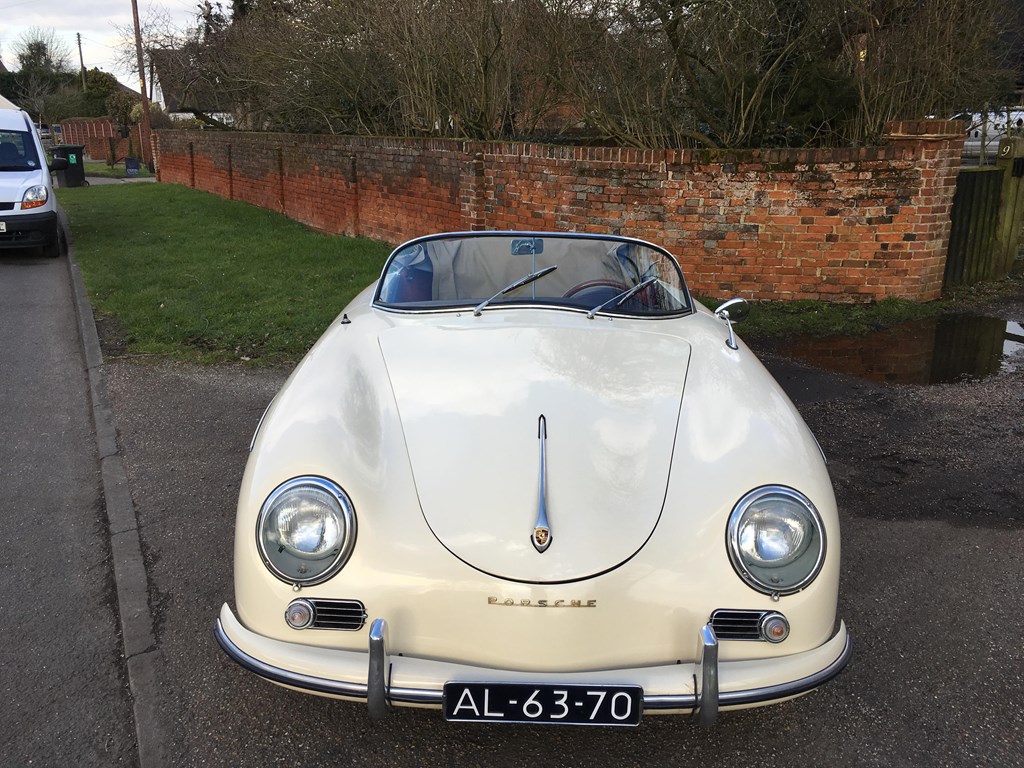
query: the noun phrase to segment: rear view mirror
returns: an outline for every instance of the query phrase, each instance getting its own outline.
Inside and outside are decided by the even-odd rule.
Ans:
[[[722,303],[715,311],[715,315],[726,322],[729,334],[726,343],[729,348],[733,350],[737,350],[738,346],[732,325],[733,322],[741,321],[749,315],[750,307],[749,303],[743,298],[735,298]]]
[[[544,241],[540,238],[516,238],[511,241],[511,255],[538,255],[543,253],[544,249]]]
[[[734,322],[742,321],[749,315],[750,309],[749,303],[744,298],[733,298],[723,303],[715,310],[715,314],[723,318],[723,314],[730,320]]]

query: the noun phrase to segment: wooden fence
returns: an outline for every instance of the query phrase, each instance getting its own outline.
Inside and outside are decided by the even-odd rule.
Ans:
[[[996,166],[962,169],[958,175],[952,208],[950,237],[944,276],[944,288],[967,285],[984,280],[1000,279],[1008,274],[1018,254],[1024,222],[1024,139],[1011,138],[1001,141]]]
[[[947,287],[972,284],[980,280],[990,279],[996,275],[993,245],[1003,179],[1003,169],[995,167],[964,168],[958,175],[951,215],[952,224],[943,285]]]

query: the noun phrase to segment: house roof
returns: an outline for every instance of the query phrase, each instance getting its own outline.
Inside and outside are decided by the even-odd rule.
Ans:
[[[164,100],[168,112],[195,111],[207,114],[226,111],[227,101],[217,93],[208,79],[201,72],[201,68],[196,65],[190,52],[186,49],[151,50],[151,59]]]

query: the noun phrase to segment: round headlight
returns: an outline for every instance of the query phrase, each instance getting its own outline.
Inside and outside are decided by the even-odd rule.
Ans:
[[[729,555],[734,567],[743,580],[756,590],[770,594],[789,594],[804,588],[816,577],[824,561],[825,535],[820,516],[810,500],[795,490],[781,486],[766,486],[750,492],[740,500],[730,516],[727,533]]]
[[[257,523],[257,543],[264,562],[275,576],[291,584],[315,584],[330,578],[345,564],[353,548],[356,531],[356,519],[351,502],[342,489],[331,481],[317,477],[300,477],[286,482],[273,491],[264,503]]]

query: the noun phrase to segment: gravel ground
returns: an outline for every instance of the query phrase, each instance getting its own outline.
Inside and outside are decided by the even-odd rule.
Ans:
[[[854,660],[839,678],[810,696],[778,706],[723,715],[715,729],[701,729],[675,718],[648,718],[637,731],[450,726],[434,712],[400,711],[383,723],[371,723],[362,707],[306,696],[266,684],[226,660],[211,635],[219,604],[232,599],[231,568],[234,503],[251,432],[287,371],[197,367],[118,358],[108,365],[110,391],[142,532],[160,647],[167,664],[164,713],[172,733],[175,764],[204,766],[309,765],[412,766],[439,762],[464,765],[725,765],[958,766],[1024,764],[1024,660],[1020,642],[1024,573],[1024,371],[985,380],[937,386],[887,386],[834,375],[767,353],[765,361],[799,406],[830,460],[843,526],[843,563],[840,610],[854,636]],[[1008,320],[1024,320],[1024,300],[1012,297],[986,308]]]

